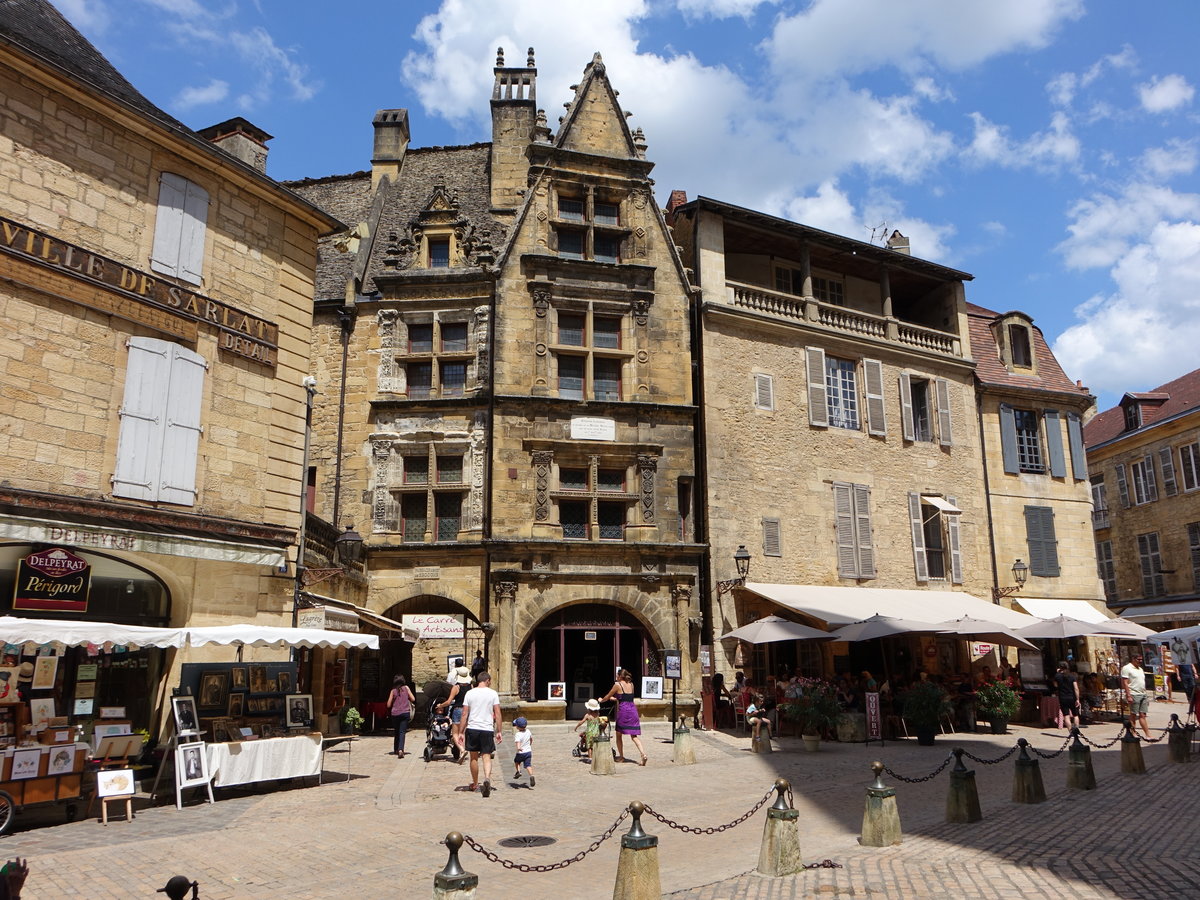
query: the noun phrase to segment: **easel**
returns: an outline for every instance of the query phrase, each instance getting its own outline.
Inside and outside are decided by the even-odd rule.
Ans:
[[[182,774],[176,764],[177,755],[176,751],[179,746],[186,746],[190,744],[198,744],[203,746],[203,739],[201,733],[197,730],[190,730],[182,733],[173,733],[169,739],[167,749],[157,772],[151,793],[151,799],[156,799],[160,780],[169,759],[174,773],[175,793],[175,800],[177,809],[182,809]],[[207,803],[215,803],[210,779],[203,784],[207,794]],[[201,785],[192,785],[189,787],[198,787]]]
[[[128,769],[132,783],[132,790],[128,793],[100,797],[98,791],[93,800],[93,807],[96,800],[100,801],[102,824],[108,825],[108,802],[124,802],[126,821],[131,821],[134,817],[132,806],[133,795],[136,791],[136,778],[131,762],[142,754],[145,737],[139,734],[123,734],[102,738],[97,745],[92,762],[97,771],[120,769]],[[92,806],[88,809],[90,817]]]

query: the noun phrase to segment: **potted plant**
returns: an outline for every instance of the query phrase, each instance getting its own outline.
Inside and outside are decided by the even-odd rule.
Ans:
[[[1007,734],[1007,725],[1018,712],[1020,700],[1018,694],[1010,687],[1000,681],[983,685],[977,689],[975,696],[976,716],[990,720],[992,734]]]
[[[841,711],[835,686],[821,679],[806,678],[799,681],[800,695],[788,700],[780,706],[783,717],[798,724],[806,749],[812,751],[818,749],[821,736],[824,732],[835,728]]]
[[[919,744],[928,746],[933,744],[941,719],[951,714],[952,706],[948,693],[942,687],[931,681],[919,681],[910,687],[903,697],[903,716],[915,729]]]
[[[342,710],[339,715],[339,719],[342,734],[354,734],[360,729],[364,721],[363,717],[355,707],[347,705]]]

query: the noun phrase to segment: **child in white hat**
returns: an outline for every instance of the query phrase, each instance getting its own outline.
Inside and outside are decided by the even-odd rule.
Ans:
[[[586,713],[574,729],[577,734],[582,727],[584,729],[583,742],[583,749],[590,760],[593,745],[600,732],[600,723],[599,716],[600,704],[595,698],[588,700],[585,705]]]

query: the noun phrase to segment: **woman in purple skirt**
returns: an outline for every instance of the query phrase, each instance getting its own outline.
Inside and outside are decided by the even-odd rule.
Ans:
[[[632,674],[627,669],[621,669],[613,686],[601,702],[606,702],[614,698],[618,701],[615,730],[616,730],[617,752],[616,761],[624,762],[622,737],[627,734],[641,754],[640,765],[645,766],[648,759],[640,739],[641,730],[639,717],[634,698],[634,687]]]

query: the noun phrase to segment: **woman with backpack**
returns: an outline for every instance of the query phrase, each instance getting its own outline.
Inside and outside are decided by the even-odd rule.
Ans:
[[[415,696],[409,687],[403,675],[396,675],[393,682],[393,687],[388,697],[387,704],[394,732],[394,745],[393,754],[402,760],[405,755],[405,739],[415,700]]]

